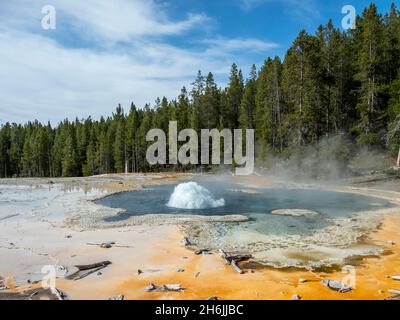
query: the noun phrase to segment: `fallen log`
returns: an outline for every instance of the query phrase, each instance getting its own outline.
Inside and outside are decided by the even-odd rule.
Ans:
[[[395,295],[399,295],[400,297],[400,290],[388,290],[388,292],[394,294]]]
[[[227,253],[222,249],[219,249],[219,253],[222,259],[224,260],[225,264],[229,265],[230,263],[230,261],[229,261]]]
[[[165,284],[167,285],[163,285],[163,290],[166,291],[171,291],[178,292],[183,290],[180,284]]]
[[[8,215],[4,217],[0,218],[0,221],[5,221],[3,220],[9,219],[20,215],[18,214],[11,214],[9,215]]]
[[[211,296],[206,299],[208,301],[215,301],[219,300],[217,296]]]
[[[236,261],[237,262],[244,261],[248,260],[252,258],[252,255],[250,254],[244,254],[232,255],[228,255],[223,249],[219,249],[219,253],[222,259],[223,258],[225,260],[226,264],[230,264],[232,260]]]
[[[195,254],[197,255],[204,254],[202,253],[210,254],[211,249],[207,248],[201,248],[203,249],[199,249],[195,251]]]
[[[237,264],[235,260],[232,260],[231,263],[232,267],[240,274],[243,274],[244,272]]]
[[[167,284],[160,286],[156,286],[155,284],[151,283],[146,287],[146,291],[149,292],[180,292],[184,290],[180,284]]]
[[[191,246],[192,244],[188,237],[183,237],[183,242],[185,246]]]
[[[388,297],[383,300],[396,300],[396,301],[400,300],[400,295],[395,295]]]
[[[51,288],[51,292],[56,296],[58,300],[65,300],[67,296],[65,293],[58,289],[54,287],[55,288]]]
[[[224,261],[226,265],[231,265],[234,269],[236,271],[241,274],[245,273],[244,272],[238,265],[237,263],[239,262],[248,260],[252,258],[252,255],[248,254],[230,255],[227,254],[223,249],[219,249],[219,253],[221,257]]]
[[[244,255],[239,255],[227,256],[228,260],[235,260],[237,262],[244,261],[248,260],[252,258],[252,255],[248,254],[242,254]]]
[[[327,287],[332,290],[342,293],[345,293],[353,290],[353,288],[347,285],[340,281],[330,280],[323,280],[322,283]]]
[[[115,242],[107,242],[103,243],[86,243],[86,245],[95,246],[100,246],[98,247],[108,249],[113,247],[120,248],[135,248],[132,246],[128,246],[118,245],[117,246]]]
[[[75,267],[79,269],[81,271],[88,270],[100,267],[105,267],[111,264],[111,262],[109,261],[102,261],[97,263],[85,265],[76,265]]]
[[[90,275],[91,274],[99,271],[111,264],[111,262],[109,261],[105,261],[101,262],[87,265],[77,265],[74,267],[78,269],[76,272],[69,275],[65,277],[66,279],[71,280],[80,280]],[[87,272],[82,272],[85,271]]]

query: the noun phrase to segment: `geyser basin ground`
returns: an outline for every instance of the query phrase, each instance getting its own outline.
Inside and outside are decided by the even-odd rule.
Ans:
[[[187,231],[199,246],[207,246],[215,249],[222,247],[228,250],[253,252],[260,262],[279,267],[294,266],[315,266],[341,264],[350,256],[357,256],[379,254],[379,248],[358,243],[359,238],[367,232],[377,227],[379,220],[379,211],[392,206],[390,202],[377,198],[345,193],[311,189],[289,189],[277,188],[253,189],[244,187],[238,184],[215,182],[208,182],[201,180],[196,184],[188,185],[184,188],[178,187],[183,194],[174,192],[178,184],[154,186],[137,191],[120,193],[98,200],[96,203],[111,207],[125,209],[125,213],[104,218],[106,222],[111,223],[129,219],[130,217],[151,214],[220,216],[224,215],[244,215],[250,218],[249,222],[231,223],[215,223],[197,222],[186,224]],[[176,208],[168,206],[172,194],[179,203],[185,202],[183,198],[190,196],[192,202],[198,186],[203,193],[206,188],[209,205],[205,207],[188,206],[188,208]],[[210,205],[214,202],[223,201],[223,205]],[[303,209],[301,210],[288,210],[285,215],[285,209]],[[199,197],[205,196],[200,192]]]

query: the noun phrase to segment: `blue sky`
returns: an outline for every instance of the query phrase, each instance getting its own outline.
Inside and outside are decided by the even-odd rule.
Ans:
[[[341,25],[342,7],[347,4],[353,5],[359,15],[370,2],[363,0],[301,0],[112,0],[1,0],[0,5],[0,100],[0,122],[23,122],[35,119],[56,123],[64,118],[110,115],[116,105],[120,102],[127,110],[132,100],[139,108],[147,102],[153,103],[157,96],[176,97],[183,85],[189,86],[199,68],[204,72],[212,71],[220,85],[226,85],[231,62],[236,62],[246,75],[252,62],[259,67],[267,56],[282,56],[302,28],[313,34],[317,27],[332,18],[336,27]],[[43,30],[41,26],[43,5],[53,5],[56,10],[56,30]],[[391,0],[376,0],[379,10],[384,13],[390,8]]]

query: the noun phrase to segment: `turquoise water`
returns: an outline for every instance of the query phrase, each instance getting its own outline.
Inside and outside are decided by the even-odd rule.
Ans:
[[[133,216],[151,214],[204,215],[222,215],[239,214],[248,216],[252,221],[243,223],[243,227],[252,229],[264,234],[276,235],[289,234],[310,234],[316,230],[328,226],[333,219],[346,217],[351,218],[353,213],[363,211],[370,211],[392,206],[388,201],[376,198],[344,193],[310,189],[286,189],[282,188],[266,189],[248,189],[236,184],[218,182],[196,181],[210,191],[214,199],[224,198],[226,206],[204,209],[183,209],[171,208],[166,205],[177,184],[169,185],[152,186],[139,191],[118,193],[97,201],[98,204],[116,208],[121,208],[127,210],[121,215],[104,218],[109,222],[121,221]],[[281,209],[306,209],[315,211],[320,214],[313,216],[302,216],[298,217],[274,215],[270,212]]]

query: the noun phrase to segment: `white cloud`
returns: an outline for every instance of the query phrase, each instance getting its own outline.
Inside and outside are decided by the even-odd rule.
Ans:
[[[56,123],[66,117],[71,119],[92,116],[96,118],[102,115],[110,115],[114,107],[120,102],[127,109],[132,101],[140,107],[149,102],[153,102],[157,96],[176,97],[181,87],[190,84],[198,70],[211,71],[219,78],[227,76],[230,66],[233,60],[243,65],[251,64],[247,56],[248,52],[259,52],[266,53],[277,45],[256,39],[228,39],[222,38],[201,40],[188,48],[182,48],[169,44],[165,36],[174,34],[178,35],[194,28],[202,27],[201,23],[206,17],[194,14],[181,21],[171,21],[163,7],[151,1],[128,1],[124,0],[110,1],[95,1],[101,4],[92,12],[86,4],[92,1],[59,0],[53,1],[57,7],[68,13],[69,28],[81,28],[85,31],[84,38],[78,39],[74,47],[67,47],[58,37],[49,37],[50,33],[38,31],[36,24],[40,26],[40,1],[31,1],[28,6],[21,9],[14,7],[18,14],[8,17],[6,12],[12,9],[11,2],[0,10],[4,14],[0,24],[0,103],[0,118],[3,122],[8,121],[22,122],[36,119]],[[101,50],[95,47],[80,45],[90,35],[103,45]],[[137,28],[128,18],[136,16]],[[57,28],[63,28],[58,21]],[[32,11],[34,6],[39,11]]]
[[[152,36],[175,35],[180,34],[189,30],[196,26],[200,25],[208,19],[204,14],[188,14],[185,20],[177,21],[170,21],[160,5],[151,0],[123,0],[101,1],[95,0],[75,1],[55,0],[55,7],[66,13],[70,18],[73,25],[82,30],[86,30],[89,34],[103,37],[113,41],[128,41],[135,37],[144,36]]]

